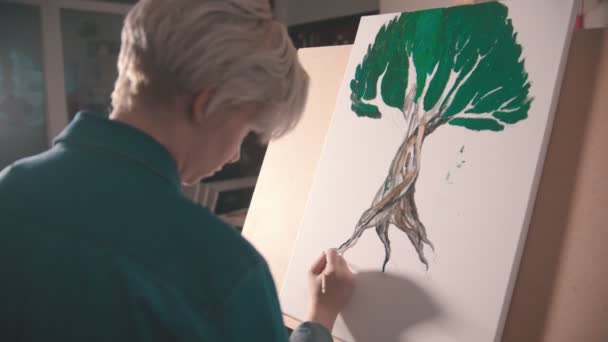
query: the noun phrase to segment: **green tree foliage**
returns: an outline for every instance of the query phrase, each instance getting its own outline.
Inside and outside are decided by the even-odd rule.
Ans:
[[[385,105],[402,110],[406,104],[406,91],[409,77],[415,77],[415,95],[412,100],[428,112],[435,108],[443,122],[475,130],[502,131],[507,124],[513,124],[526,118],[530,105],[528,76],[521,57],[522,51],[511,21],[507,16],[509,8],[497,2],[429,10],[402,14],[382,26],[362,61],[356,68],[354,79],[350,82],[352,109],[360,117],[380,118],[382,114],[377,106],[368,102],[380,96]],[[411,75],[410,60],[414,63],[415,75]],[[380,90],[381,94],[377,94],[377,85],[381,79]]]

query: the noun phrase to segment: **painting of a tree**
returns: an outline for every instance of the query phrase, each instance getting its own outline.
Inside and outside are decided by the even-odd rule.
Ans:
[[[388,170],[386,177],[380,185],[370,207],[363,212],[350,238],[339,247],[342,254],[355,245],[365,230],[374,228],[385,248],[384,270],[390,258],[391,250],[388,232],[391,225],[407,235],[423,264],[428,268],[424,247],[434,247],[418,214],[414,197],[417,179],[421,170],[422,147],[425,139],[443,125],[457,126],[475,132],[499,132],[527,118],[532,100],[529,95],[530,86],[521,47],[517,41],[517,35],[508,16],[508,7],[496,2],[438,9],[401,14],[382,26],[357,69],[350,84],[352,111],[360,118],[380,119],[383,115],[379,107],[391,107],[399,110],[406,123],[404,137]]]

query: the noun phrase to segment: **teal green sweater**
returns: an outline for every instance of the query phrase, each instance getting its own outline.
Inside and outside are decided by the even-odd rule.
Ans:
[[[207,210],[191,202],[182,195],[175,161],[163,146],[141,131],[121,123],[82,113],[56,138],[53,148],[42,154],[19,161],[0,172],[0,328],[0,341],[287,341],[274,285],[266,263],[256,250],[237,233]],[[291,341],[330,341],[329,334],[318,325],[310,323],[298,328]]]

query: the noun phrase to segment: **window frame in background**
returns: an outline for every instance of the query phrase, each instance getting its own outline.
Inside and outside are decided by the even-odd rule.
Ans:
[[[125,16],[134,5],[93,0],[0,0],[1,2],[34,6],[39,9],[41,18],[42,64],[46,104],[46,123],[47,143],[50,147],[55,136],[68,124],[69,116],[67,104],[67,95],[64,68],[63,38],[61,27],[61,10],[74,10],[105,14],[113,14]]]

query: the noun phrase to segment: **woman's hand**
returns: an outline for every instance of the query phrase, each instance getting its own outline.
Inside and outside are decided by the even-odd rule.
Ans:
[[[323,325],[331,332],[338,315],[350,301],[354,288],[354,278],[353,274],[348,267],[344,258],[338,254],[334,248],[324,252],[312,266],[309,272],[309,284],[311,295],[311,299],[308,320]],[[322,293],[322,282],[323,274],[325,277],[325,293]]]

